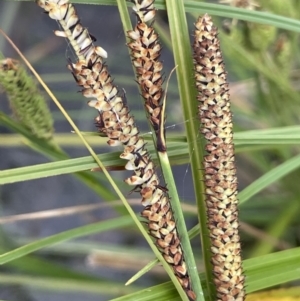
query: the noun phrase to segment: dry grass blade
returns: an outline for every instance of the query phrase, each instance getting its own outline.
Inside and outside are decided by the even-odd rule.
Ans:
[[[237,181],[232,129],[232,115],[230,107],[227,78],[216,30],[209,15],[205,15],[196,22],[194,47],[195,77],[198,91],[199,109],[199,115],[202,126],[201,131],[207,141],[206,148],[207,154],[204,158],[204,176],[209,233],[210,235],[214,281],[217,293],[217,300],[223,301],[234,300],[241,301],[245,299],[244,277],[242,266],[240,237],[238,231],[238,216]]]

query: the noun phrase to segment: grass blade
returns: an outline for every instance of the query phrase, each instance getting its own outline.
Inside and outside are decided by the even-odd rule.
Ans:
[[[176,71],[181,102],[183,112],[184,120],[193,120],[197,110],[196,91],[194,85],[194,80],[192,80],[193,68],[192,57],[186,18],[183,5],[183,1],[176,0],[178,1],[167,0],[166,3],[174,55],[175,63],[178,67]],[[201,238],[203,254],[204,254],[205,265],[208,270],[206,272],[208,283],[213,283],[212,278],[209,249],[209,238],[206,225],[206,212],[201,208],[205,208],[205,204],[202,192],[204,191],[202,179],[202,175],[199,169],[202,167],[203,149],[199,139],[195,144],[195,137],[198,137],[199,129],[199,123],[195,122],[188,122],[186,125],[186,130],[187,138],[191,160],[192,173],[195,190],[197,203],[199,209],[199,220],[202,234]],[[194,288],[196,292],[201,292],[202,290],[201,286]],[[211,286],[208,290],[214,290]]]
[[[37,240],[33,242],[0,255],[0,265],[14,260],[31,253],[50,245],[52,245],[57,243],[91,234],[98,233],[114,229],[121,228],[128,226],[133,224],[133,221],[129,216],[113,219],[92,224],[62,232],[42,239]]]
[[[247,287],[246,289],[248,294],[259,290],[264,289],[280,284],[300,279],[300,275],[299,271],[300,267],[300,248],[294,248],[289,250],[278,252],[255,258],[246,260],[244,262],[245,273],[247,278]],[[154,300],[166,301],[168,300],[177,301],[181,300],[170,282],[168,282],[163,284],[142,290],[133,294],[110,300],[113,301],[132,301],[137,300],[150,301]],[[204,289],[204,297],[207,299],[208,295],[204,274],[200,274],[202,285]],[[151,294],[147,293],[151,290]]]
[[[300,155],[298,155],[284,162],[270,171],[266,173],[262,176],[256,180],[239,193],[239,196],[240,204],[242,204],[248,200],[253,196],[267,187],[293,171],[299,168],[300,166]]]

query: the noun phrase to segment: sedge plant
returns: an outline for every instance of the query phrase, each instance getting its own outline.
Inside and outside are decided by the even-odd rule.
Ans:
[[[37,2],[61,27],[55,34],[68,40],[75,53],[75,60],[68,59],[68,68],[84,97],[89,98],[88,105],[98,111],[95,123],[99,136],[108,138],[108,145],[124,149],[103,155],[100,162],[95,156],[71,159],[61,156],[62,161],[0,171],[0,183],[5,184],[78,171],[92,170],[107,174],[105,166],[112,170],[125,169],[133,172],[124,182],[134,187],[131,191],[139,193],[144,208],[141,214],[144,227],[124,199],[126,208],[173,282],[141,290],[137,289],[113,300],[244,300],[247,293],[299,279],[299,250],[296,240],[289,244],[289,250],[273,252],[274,246],[288,246],[281,242],[281,236],[292,224],[299,209],[298,190],[294,185],[300,161],[297,151],[298,135],[297,114],[289,112],[288,105],[295,109],[298,92],[294,90],[290,82],[291,67],[287,67],[287,58],[291,57],[300,27],[293,10],[288,8],[281,17],[276,5],[271,7],[263,3],[259,6],[253,1],[241,9],[239,1],[226,1],[230,6],[194,1],[154,1],[138,0],[129,2],[123,1],[100,1],[96,4],[117,4],[140,91],[153,136],[154,148],[150,148],[141,134],[130,111],[131,99],[115,85],[105,61],[110,54],[97,44],[94,37],[83,24],[74,6],[67,0],[41,1]],[[156,29],[163,37],[164,28],[159,28],[154,19],[157,9],[164,9],[167,13],[182,113],[186,128],[184,133],[168,138],[166,106],[170,106],[168,91],[164,89],[163,61],[159,58],[163,50]],[[248,211],[254,210],[247,201],[255,199],[260,192],[272,184],[276,185],[280,180],[281,196],[289,200],[287,209],[278,213],[279,224],[274,223],[271,217],[266,219],[267,227],[260,229],[258,218],[262,214],[256,214],[256,229],[246,231],[257,238],[257,248],[247,247],[247,240],[241,244],[239,219],[245,218],[250,222],[252,218],[243,216],[243,207],[238,218],[238,206],[250,206]],[[78,237],[133,224],[127,216],[70,230],[25,244],[0,256],[0,263],[10,264],[35,251]],[[250,68],[258,88],[257,101],[252,103],[252,108],[246,107],[241,100],[231,99],[237,116],[257,128],[246,132],[240,121],[236,127],[230,110],[228,85],[221,51],[228,57],[228,72],[236,73],[236,60],[242,66]],[[189,162],[195,190],[198,223],[188,234],[171,172],[169,162],[177,164]],[[232,133],[235,128],[242,130],[234,135],[236,155],[246,159],[241,168],[249,166],[257,178],[237,196],[237,179]],[[113,289],[94,288],[98,280],[77,277],[78,290],[111,293]],[[211,18],[206,13],[233,18],[221,32],[220,44]],[[0,121],[25,137],[31,137],[30,129],[24,129],[13,120],[1,112]],[[198,257],[200,252],[192,250],[188,240],[195,236],[202,245],[201,260],[204,264],[199,278],[194,256]],[[273,115],[279,112],[279,127],[275,128],[275,121],[257,113],[255,122],[251,109],[260,112],[267,111],[271,106]],[[196,23],[193,54],[188,26],[190,21]],[[274,167],[271,160],[266,154],[269,149],[273,151],[278,166]],[[154,260],[140,271],[141,276],[158,262]],[[130,24],[129,11],[133,7],[136,26]],[[39,150],[49,155],[49,147],[37,141],[36,145],[42,145]],[[287,104],[281,111],[279,102],[287,96]],[[75,276],[66,274],[64,278],[75,281]],[[269,239],[268,243],[259,238],[262,233]],[[283,78],[276,76],[284,66]],[[247,77],[239,68],[237,74],[241,77]],[[157,164],[161,164],[162,176],[157,171]],[[291,31],[277,33],[273,28]],[[193,18],[195,14],[205,16],[197,20]],[[116,185],[113,185],[122,200],[123,198]],[[291,124],[289,116],[296,122]],[[276,214],[274,205],[271,213]]]

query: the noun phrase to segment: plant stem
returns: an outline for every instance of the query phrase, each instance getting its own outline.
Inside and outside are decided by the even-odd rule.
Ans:
[[[191,166],[196,199],[198,208],[198,213],[200,228],[203,255],[205,264],[207,284],[208,284],[209,295],[211,296],[214,290],[212,278],[212,269],[210,261],[210,245],[207,224],[207,219],[205,209],[205,204],[203,196],[204,188],[203,181],[203,175],[201,170],[202,166],[203,150],[203,146],[200,140],[196,142],[199,132],[199,123],[194,121],[197,110],[196,91],[194,85],[192,56],[190,46],[189,36],[184,8],[184,4],[182,0],[172,1],[174,0],[166,0],[167,10],[170,28],[174,54],[175,64],[178,65],[177,73],[177,77],[180,97],[182,105],[184,120],[189,121],[185,123],[186,125],[186,129],[187,139],[191,161]]]

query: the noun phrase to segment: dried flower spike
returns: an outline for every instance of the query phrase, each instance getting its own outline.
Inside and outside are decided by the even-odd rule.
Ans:
[[[133,175],[124,181],[128,184],[134,186],[133,191],[139,192],[142,198],[142,203],[145,207],[141,214],[147,221],[150,233],[156,240],[156,244],[165,259],[172,267],[177,278],[190,300],[195,300],[195,295],[191,288],[191,285],[174,217],[172,212],[167,188],[161,186],[154,165],[146,148],[144,140],[139,136],[139,132],[130,113],[125,100],[119,93],[113,82],[106,65],[102,63],[104,57],[106,57],[106,52],[94,46],[87,29],[83,29],[73,5],[66,0],[39,0],[38,4],[46,10],[51,18],[59,21],[62,25],[63,31],[58,35],[70,39],[76,36],[71,43],[80,59],[75,63],[70,62],[69,67],[78,85],[82,88],[82,92],[85,97],[90,98],[89,105],[99,111],[96,120],[96,125],[101,133],[105,134],[109,138],[108,142],[109,146],[124,145],[124,150],[120,157],[128,161],[125,168],[133,171]],[[135,10],[145,10],[145,19],[150,18],[152,1],[138,1]],[[81,33],[87,41],[84,45],[81,40],[73,31],[76,26],[82,29]]]
[[[227,78],[216,30],[209,15],[205,15],[196,22],[194,49],[195,77],[198,91],[199,109],[199,115],[202,126],[201,130],[207,142],[206,147],[207,154],[204,158],[204,174],[205,178],[207,211],[211,245],[214,280],[217,293],[217,300],[224,301],[241,301],[245,299],[244,278],[242,266],[240,237],[238,231],[238,213],[237,184],[232,129],[232,115],[230,107]]]
[[[43,98],[34,81],[27,73],[25,69],[20,65],[18,61],[8,58],[0,61],[0,84],[8,96],[11,107],[16,118],[38,138],[50,140],[53,134],[53,122],[51,114],[44,98]]]

